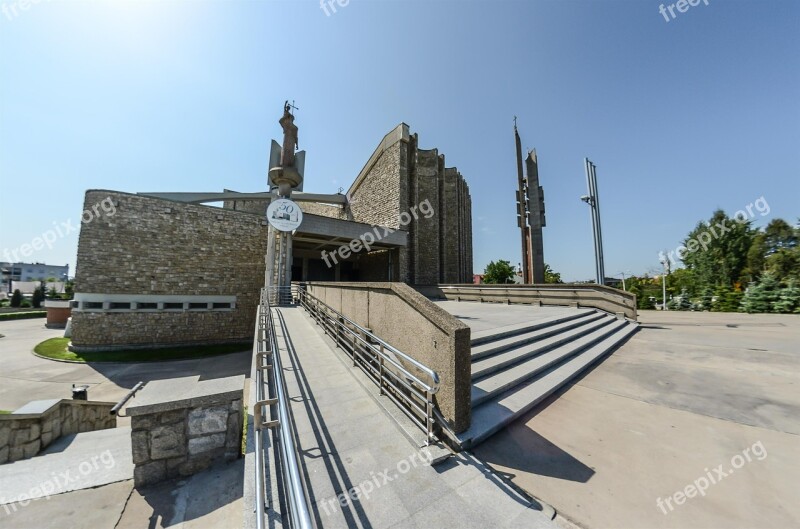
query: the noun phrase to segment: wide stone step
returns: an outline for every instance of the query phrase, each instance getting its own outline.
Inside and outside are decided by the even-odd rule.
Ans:
[[[585,314],[580,317],[525,333],[518,335],[482,344],[471,349],[471,356],[473,364],[473,378],[475,378],[475,368],[477,361],[493,355],[539,341],[544,339],[576,328],[585,326],[590,323],[607,317],[608,315],[604,313],[595,312]]]
[[[547,317],[533,321],[527,321],[489,329],[473,332],[471,338],[471,347],[475,347],[479,345],[509,337],[522,334],[540,329],[585,316],[585,315],[596,312],[595,309],[579,309],[571,309],[567,314],[562,313],[557,316]]]
[[[471,425],[468,430],[457,435],[464,450],[475,446],[526,413],[601,358],[611,352],[638,330],[638,324],[626,322],[612,334],[595,344],[579,355],[542,373],[536,378],[518,386],[490,401],[473,408]]]
[[[597,343],[629,323],[624,320],[618,320],[609,316],[610,324],[605,324],[586,335],[561,346],[517,364],[503,371],[497,372],[473,383],[471,390],[471,400],[473,408],[490,399],[520,384],[553,366]]]

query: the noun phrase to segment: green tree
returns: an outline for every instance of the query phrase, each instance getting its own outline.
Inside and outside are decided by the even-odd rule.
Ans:
[[[767,250],[766,235],[760,232],[755,234],[747,255],[747,267],[745,273],[748,277],[748,281],[757,281],[765,269]]]
[[[552,283],[559,284],[563,283],[561,278],[560,273],[554,272],[550,266],[550,265],[545,263],[544,275],[544,279],[545,283]]]
[[[715,299],[712,307],[712,311],[717,312],[735,312],[739,311],[740,303],[743,296],[743,292],[729,285],[719,285],[716,289],[714,295]]]
[[[765,273],[757,283],[751,283],[746,290],[741,302],[741,309],[746,312],[751,313],[760,313],[773,312],[773,306],[780,298],[780,285],[776,278],[770,273]]]
[[[33,308],[40,308],[42,302],[45,298],[45,293],[44,288],[40,286],[34,290],[31,302]]]
[[[491,261],[486,267],[484,273],[484,282],[488,284],[502,284],[511,283],[515,273],[515,270],[509,261],[499,260],[497,262]]]
[[[728,285],[732,287],[743,280],[743,273],[747,267],[747,256],[756,232],[751,227],[750,222],[740,222],[727,216],[722,210],[716,210],[708,221],[701,221],[687,237],[683,244],[694,251],[685,252],[683,259],[686,268],[694,272],[696,281],[694,287],[696,291],[720,285]]]
[[[21,306],[22,300],[22,295],[19,289],[15,289],[13,293],[11,298],[10,305],[11,307],[15,307],[16,308]]]
[[[770,255],[782,249],[791,249],[798,246],[798,235],[797,230],[784,220],[777,218],[769,222],[764,231],[767,253]]]
[[[74,295],[74,279],[69,279],[71,280],[67,280],[64,284],[64,297],[67,299],[73,299]]]
[[[779,291],[779,298],[773,305],[774,312],[785,313],[800,313],[800,288],[795,280],[790,280],[787,286]]]

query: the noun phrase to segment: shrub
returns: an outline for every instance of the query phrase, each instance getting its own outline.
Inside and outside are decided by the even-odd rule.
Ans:
[[[10,302],[10,306],[15,308],[20,307],[23,300],[22,295],[19,289],[15,289],[12,295],[12,297]]]

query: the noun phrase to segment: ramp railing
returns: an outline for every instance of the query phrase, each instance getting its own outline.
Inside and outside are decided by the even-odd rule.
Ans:
[[[285,386],[285,382],[278,341],[275,334],[271,306],[290,303],[292,298],[290,287],[271,287],[262,289],[256,325],[256,365],[255,376],[256,402],[253,409],[256,476],[255,493],[256,528],[263,529],[265,524],[266,486],[266,452],[263,435],[268,430],[272,429],[275,448],[273,454],[281,479],[281,485],[286,500],[287,514],[284,518],[291,529],[316,529],[309,500],[300,471],[298,444],[294,435],[295,430]]]
[[[296,285],[295,295],[300,304],[336,343],[369,378],[379,386],[381,395],[387,396],[416,424],[426,432],[426,445],[436,441],[434,427],[437,420],[437,413],[432,397],[439,391],[440,383],[439,374],[376,336],[369,330],[351,320],[309,292],[302,285]]]

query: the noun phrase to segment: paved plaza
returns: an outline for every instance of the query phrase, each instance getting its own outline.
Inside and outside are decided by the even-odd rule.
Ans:
[[[138,382],[197,375],[202,379],[219,378],[241,374],[248,376],[252,351],[248,349],[243,352],[192,360],[138,363],[90,363],[84,364],[60,362],[41,358],[32,354],[33,347],[46,339],[63,336],[63,330],[45,328],[43,318],[0,322],[0,334],[6,335],[0,341],[0,358],[2,365],[0,372],[0,410],[13,411],[32,400],[60,398],[71,398],[72,383],[89,385],[89,400],[117,402]]]
[[[519,486],[551,505],[561,514],[587,529],[624,528],[744,528],[763,527],[786,528],[800,526],[800,463],[797,458],[800,430],[800,320],[797,316],[645,311],[640,314],[641,329],[633,338],[584,377],[475,450],[476,454]],[[704,495],[663,501],[710,473],[719,482],[709,485]],[[748,448],[751,460],[733,471],[731,467]],[[717,477],[718,464],[728,476]],[[752,455],[763,451],[767,454],[761,459]]]

